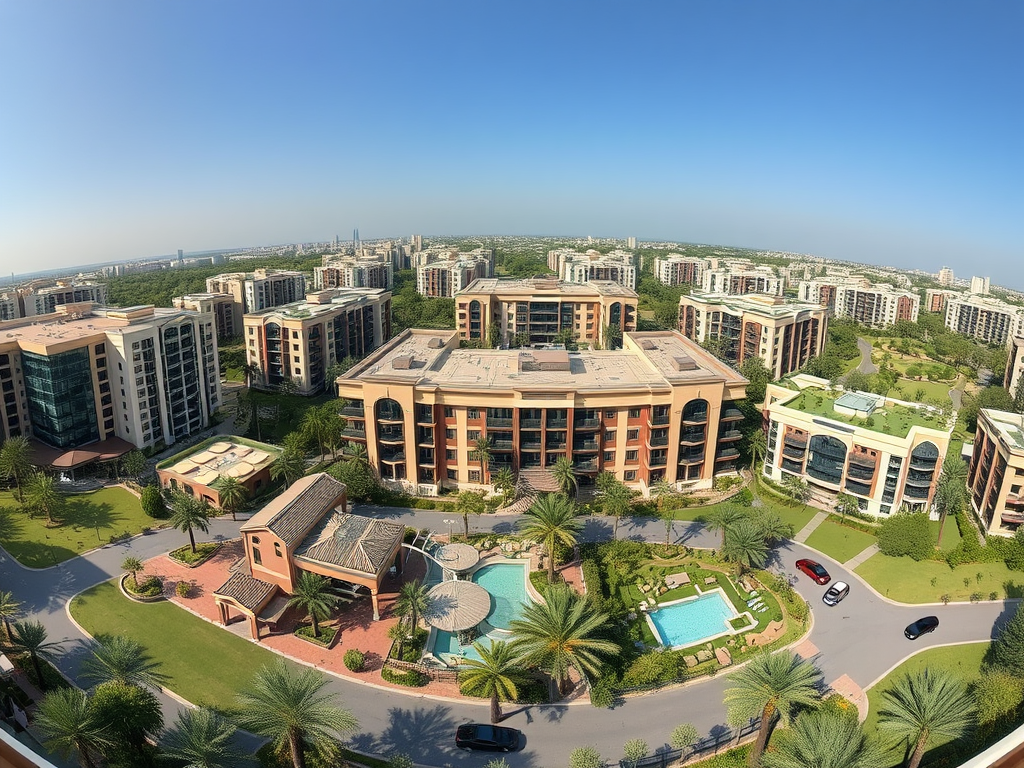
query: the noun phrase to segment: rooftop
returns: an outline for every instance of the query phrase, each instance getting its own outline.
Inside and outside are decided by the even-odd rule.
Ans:
[[[266,505],[240,527],[240,531],[269,530],[277,536],[288,546],[299,542],[312,528],[334,510],[338,497],[344,494],[346,486],[325,473],[319,473],[301,478],[291,485],[286,491]]]
[[[42,352],[45,348],[81,339],[87,339],[107,333],[119,333],[123,329],[144,327],[147,322],[183,315],[196,315],[188,310],[165,308],[155,308],[150,305],[123,308],[101,307],[88,303],[63,306],[58,312],[0,322],[0,341],[18,341],[23,349]]]
[[[245,316],[265,317],[270,316],[277,316],[287,319],[305,319],[335,311],[341,306],[374,298],[389,293],[386,289],[370,288],[349,288],[335,288],[309,293],[304,300],[294,302],[269,308],[258,312],[249,313]]]
[[[220,436],[202,442],[159,463],[157,469],[177,475],[200,485],[211,487],[222,477],[235,477],[242,481],[271,464],[282,453],[278,447],[230,436]]]
[[[554,298],[566,297],[600,296],[614,296],[637,298],[636,291],[611,281],[592,281],[585,283],[569,283],[552,278],[524,278],[520,279],[500,278],[478,278],[465,287],[459,294],[490,294],[495,293],[516,296],[533,296],[549,294]]]
[[[999,434],[1010,449],[1016,451],[1024,453],[1024,415],[990,409],[981,409],[981,413],[985,415],[990,423],[997,429]]]
[[[824,310],[820,304],[796,300],[768,294],[756,294],[734,295],[718,293],[693,293],[680,297],[680,304],[723,305],[733,310],[775,317],[787,317],[804,311],[820,313]]]
[[[405,530],[404,525],[370,517],[336,512],[324,518],[305,538],[295,551],[296,559],[310,561],[369,576],[378,576],[391,566],[394,553],[402,540]]]
[[[880,398],[869,393],[846,393],[815,387],[804,387],[791,399],[778,403],[783,407],[871,431],[888,434],[898,438],[906,438],[914,426],[949,432],[940,414],[924,406],[914,408],[886,398],[867,418],[860,416],[847,416],[836,411],[834,406],[844,399],[862,404],[868,400],[876,403]]]

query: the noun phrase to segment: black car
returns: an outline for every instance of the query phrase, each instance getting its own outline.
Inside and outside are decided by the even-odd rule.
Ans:
[[[458,726],[455,739],[456,747],[463,749],[467,749],[510,752],[518,749],[520,745],[521,732],[516,729],[486,724],[465,724]]]
[[[935,616],[926,616],[914,622],[907,626],[904,633],[907,638],[911,640],[915,640],[922,635],[933,631],[939,626],[939,619]]]

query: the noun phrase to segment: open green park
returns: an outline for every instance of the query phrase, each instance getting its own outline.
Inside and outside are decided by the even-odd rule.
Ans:
[[[805,542],[807,546],[822,552],[840,563],[846,562],[876,542],[876,537],[863,531],[852,528],[830,520],[826,520],[813,531]]]

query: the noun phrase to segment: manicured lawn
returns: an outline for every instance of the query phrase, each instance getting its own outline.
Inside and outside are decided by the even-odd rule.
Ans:
[[[841,563],[845,562],[877,542],[876,537],[864,532],[850,528],[831,521],[827,519],[811,533],[806,542],[807,546],[823,552]]]
[[[111,536],[140,533],[144,527],[156,527],[161,523],[145,515],[137,497],[121,487],[110,487],[88,493],[65,496],[66,509],[61,518],[62,525],[52,528],[47,527],[45,517],[41,515],[31,518],[22,509],[10,491],[0,492],[0,544],[23,565],[36,568],[52,566],[109,542]]]
[[[940,549],[944,552],[952,550],[958,545],[961,540],[959,529],[953,516],[949,516],[946,520],[943,529],[943,534]],[[939,532],[940,525],[939,521],[928,521],[932,532],[933,540],[937,541]]]
[[[920,381],[901,378],[893,389],[889,391],[889,396],[905,401],[918,402],[925,402],[931,399],[936,399],[944,402],[949,401],[949,391],[954,385],[953,381],[941,383],[924,380]],[[924,390],[924,398],[919,398],[917,394],[919,390]]]
[[[161,663],[160,671],[168,677],[167,687],[191,702],[226,709],[235,706],[235,694],[248,683],[254,671],[277,658],[275,654],[205,621],[167,601],[147,604],[135,603],[124,597],[113,582],[107,582],[78,595],[71,603],[71,615],[91,634],[125,635],[139,642],[153,658]]]
[[[762,499],[767,507],[779,514],[780,518],[785,522],[789,523],[793,526],[794,534],[798,532],[810,522],[818,511],[805,505],[794,506],[790,506],[780,502],[776,502],[769,496],[763,494]]]
[[[978,593],[986,601],[994,591],[998,600],[1008,597],[1024,597],[1024,573],[1009,570],[1003,562],[963,564],[952,571],[945,562],[931,560],[918,562],[907,556],[896,558],[879,553],[874,555],[854,570],[882,594],[894,600],[909,603],[940,602],[942,594],[949,594],[951,601],[968,601],[972,593]]]

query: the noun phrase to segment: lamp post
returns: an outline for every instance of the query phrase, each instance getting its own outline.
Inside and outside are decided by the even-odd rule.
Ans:
[[[450,519],[444,519],[443,522],[447,524],[449,528],[448,542],[451,543],[452,539],[452,528],[456,520]]]

